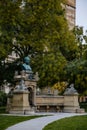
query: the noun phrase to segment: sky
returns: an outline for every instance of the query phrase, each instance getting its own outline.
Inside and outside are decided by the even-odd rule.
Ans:
[[[76,25],[83,26],[84,31],[87,30],[87,0],[76,0]]]

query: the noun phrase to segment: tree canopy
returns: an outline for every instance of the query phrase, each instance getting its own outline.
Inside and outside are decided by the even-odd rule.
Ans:
[[[42,86],[51,85],[55,83],[59,80],[61,80],[64,71],[64,67],[68,60],[69,61],[70,61],[75,58],[76,54],[75,53],[77,46],[75,42],[75,37],[68,27],[67,21],[65,17],[65,11],[62,5],[62,4],[66,4],[64,0],[35,0],[23,0],[25,1],[19,0],[5,0],[1,0],[0,3],[0,17],[1,15],[0,24],[0,50],[1,56],[5,57],[9,54],[14,50],[19,56],[22,60],[27,54],[31,57],[31,65],[33,69],[34,72],[38,70],[40,78],[39,85]]]
[[[86,86],[87,82],[87,43],[86,38],[87,40],[87,35],[83,33],[83,27],[76,26],[73,31],[76,37],[76,40],[75,40],[77,44],[77,49],[76,53],[75,51],[76,55],[75,59],[72,60],[68,62],[65,68],[66,72],[66,76],[65,74],[66,80],[70,83],[68,84],[73,83],[75,84],[75,88],[77,89],[80,94],[87,94],[87,84]]]

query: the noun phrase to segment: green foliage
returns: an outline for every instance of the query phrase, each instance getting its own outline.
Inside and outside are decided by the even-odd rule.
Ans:
[[[80,105],[80,107],[85,109],[85,112],[87,112],[87,102],[81,102]]]
[[[6,106],[7,102],[7,95],[3,92],[0,91],[0,108],[2,106]]]
[[[56,1],[50,0],[46,1],[42,0],[43,1],[34,0],[32,1],[26,0],[25,3],[24,7],[22,7],[21,0],[13,2],[14,1],[11,1],[5,0],[4,5],[2,0],[0,3],[0,13],[2,17],[0,21],[0,25],[1,29],[0,28],[1,33],[1,37],[0,35],[1,40],[0,41],[6,46],[10,44],[10,48],[15,50],[17,54],[21,57],[25,57],[24,56],[29,54],[30,52],[33,53],[37,51],[43,52],[42,51],[44,50],[44,46],[51,42],[56,42],[59,38],[60,32],[63,28],[61,24],[63,22],[65,25],[64,21],[65,22],[63,15],[64,15],[64,12],[61,6],[61,1],[63,4],[64,0],[60,1],[54,0]],[[15,38],[15,45],[13,44],[14,40]],[[11,47],[13,46],[14,48]]]
[[[60,50],[65,58],[66,58],[67,61],[71,61],[75,59],[77,56],[78,47],[77,44],[75,40],[75,34],[74,36],[73,32],[69,31],[66,31],[65,27],[64,30],[65,28],[65,34],[64,32],[61,36],[61,41],[60,39],[61,43],[59,47],[60,47]]]
[[[66,77],[69,83],[74,83],[75,84],[75,88],[77,89],[80,94],[85,92],[87,89],[87,85],[86,87],[87,81],[87,61],[86,60],[78,59],[80,60],[75,60],[67,64],[66,69]]]
[[[0,113],[6,113],[6,106],[2,107],[4,106],[1,107],[0,105]]]
[[[77,58],[81,58],[84,57],[84,54],[86,50],[86,43],[85,45],[86,41],[86,37],[87,37],[83,32],[83,27],[77,26],[73,29],[73,33],[74,32],[76,39],[76,41],[78,48],[76,53],[78,54],[76,54]],[[84,44],[83,45],[83,43],[84,43]]]
[[[4,2],[1,0],[0,3],[0,17],[1,15],[0,24],[0,48],[1,52],[0,50],[1,54],[1,59],[4,54],[4,57],[8,56],[6,55],[9,54],[10,50],[12,48],[12,44],[11,46],[12,43],[12,41],[14,30],[13,32],[14,25],[13,27],[15,17],[15,13],[17,17],[17,6],[13,4],[14,3],[10,0],[9,1],[5,0],[4,1]],[[3,51],[4,53],[5,54],[2,53]],[[15,10],[16,8],[16,12]]]
[[[70,83],[68,84],[73,83],[74,83],[75,87],[78,91],[80,94],[86,94],[87,90],[87,85],[86,87],[87,81],[87,49],[86,40],[87,36],[83,34],[83,27],[76,26],[73,31],[75,35],[76,39],[75,42],[77,46],[75,49],[76,49],[75,51],[75,55],[74,59],[69,60],[69,62],[67,62],[67,64],[65,68],[66,73],[65,76],[66,80]],[[85,43],[86,44],[83,44],[83,40]],[[72,51],[69,52],[72,54]],[[70,54],[69,56],[71,56]]]
[[[19,56],[22,61],[24,56],[30,55],[32,60],[31,64],[34,72],[38,71],[39,73],[40,78],[39,82],[39,86],[43,86],[50,85],[50,86],[62,79],[65,72],[63,70],[67,60],[70,61],[76,57],[75,50],[76,52],[77,46],[75,42],[75,38],[73,34],[68,28],[67,22],[65,18],[65,10],[62,8],[61,3],[65,4],[65,0],[45,0],[47,1],[41,0],[25,0],[24,7],[22,3],[21,5],[22,0],[13,1],[11,0],[4,0],[4,4],[2,0],[0,2],[0,15],[2,16],[0,20],[0,42],[1,42],[0,46],[3,46],[2,51],[0,48],[1,55],[5,57],[8,54],[14,50]],[[5,75],[1,77],[1,81],[5,78],[9,81],[11,82],[14,72],[15,68],[13,64],[9,64],[9,67],[6,68],[6,65],[3,67],[5,71],[0,71]],[[13,71],[12,67],[14,67]],[[8,74],[9,72],[9,76],[7,76]]]
[[[4,63],[2,64],[1,62],[0,67],[0,75],[1,73],[0,78],[0,85],[4,84],[4,80],[5,80],[9,83],[15,84],[14,83],[14,74],[16,70],[21,71],[21,69],[20,65],[17,64],[18,62],[19,61],[15,61],[11,63]]]
[[[53,53],[48,53],[48,52],[44,54],[43,53],[43,57],[39,57],[39,54],[34,60],[34,62],[38,64],[35,64],[32,62],[33,69],[35,69],[35,71],[39,72],[39,75],[40,79],[38,83],[39,86],[42,87],[47,86],[51,86],[56,83],[56,82],[61,80],[62,77],[61,76],[63,72],[64,67],[66,63],[66,59],[63,57],[61,53],[57,52]],[[41,58],[43,59],[40,59]]]

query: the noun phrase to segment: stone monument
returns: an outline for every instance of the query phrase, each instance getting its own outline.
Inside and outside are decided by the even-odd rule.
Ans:
[[[14,80],[16,84],[16,85],[13,91],[13,94],[11,106],[9,112],[9,113],[18,114],[29,114],[34,113],[36,104],[35,98],[36,100],[36,86],[38,79],[38,73],[37,73],[34,75],[31,68],[29,64],[30,63],[30,59],[29,57],[25,57],[24,59],[24,63],[22,65],[22,70],[18,76],[18,73],[17,72],[15,73]]]
[[[78,95],[79,95],[77,91],[74,87],[74,84],[72,84],[69,86],[70,87],[66,89],[64,93],[64,110],[62,111],[67,112],[71,112],[69,113],[78,112],[82,112],[85,110],[81,109],[80,108],[78,100]]]
[[[12,97],[11,100],[10,105],[8,105],[9,107],[9,113],[16,114],[31,114],[35,112],[68,112],[80,113],[84,112],[84,109],[80,109],[79,103],[78,100],[78,93],[74,87],[74,84],[72,84],[67,88],[62,96],[58,95],[58,92],[55,92],[55,94],[52,94],[50,90],[50,88],[46,89],[48,93],[46,94],[47,93],[42,94],[41,91],[42,90],[38,88],[36,89],[38,79],[39,80],[37,71],[34,75],[30,66],[30,59],[29,57],[25,57],[24,60],[24,62],[21,67],[22,69],[22,70],[19,75],[18,72],[15,72],[14,80],[16,85],[13,91],[13,95],[10,96]]]

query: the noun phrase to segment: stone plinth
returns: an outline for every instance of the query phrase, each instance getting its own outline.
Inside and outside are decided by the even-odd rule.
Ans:
[[[30,114],[30,112],[34,112],[31,110],[30,104],[29,106],[29,101],[28,96],[29,98],[28,94],[29,96],[29,92],[25,90],[17,91],[18,90],[14,91],[12,102],[11,108],[9,112],[9,113],[16,114]]]
[[[78,93],[74,87],[74,84],[72,84],[69,86],[70,87],[66,89],[64,93],[64,112],[68,112],[72,113],[75,112],[73,113],[80,112],[81,111],[78,100]]]
[[[15,86],[13,91],[13,95],[12,102],[8,104],[12,104],[10,105],[11,107],[10,106],[9,110],[10,108],[9,113],[22,114],[30,114],[30,113],[35,111],[34,108],[35,110],[36,103],[35,98],[36,100],[36,86],[38,79],[39,81],[38,72],[35,73],[37,74],[33,74],[32,70],[29,64],[30,60],[30,58],[28,56],[24,58],[24,62],[21,67],[20,69],[22,69],[22,71],[20,71],[20,75],[18,71],[15,72],[14,79],[16,85]]]
[[[65,95],[64,98],[64,112],[69,112],[74,113],[72,112],[77,112],[78,109],[80,109],[78,101],[78,95]]]

